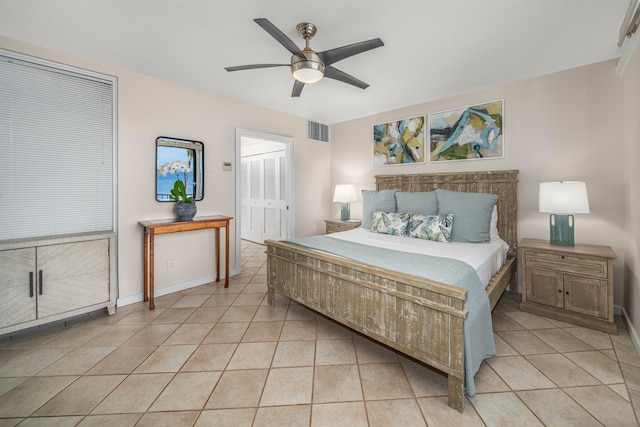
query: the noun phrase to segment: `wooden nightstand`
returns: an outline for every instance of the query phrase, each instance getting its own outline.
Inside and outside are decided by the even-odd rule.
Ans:
[[[522,301],[520,308],[524,311],[613,334],[617,333],[617,328],[614,322],[613,303],[613,261],[617,256],[609,246],[575,244],[575,246],[564,246],[552,245],[547,241],[524,238],[519,245],[519,272],[522,289]]]
[[[326,226],[326,234],[350,230],[360,227],[361,223],[361,220],[342,221],[340,218],[335,219],[325,220]]]

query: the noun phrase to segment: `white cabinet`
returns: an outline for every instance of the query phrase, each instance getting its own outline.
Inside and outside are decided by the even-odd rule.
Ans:
[[[115,313],[116,297],[115,274],[115,233],[105,232],[51,237],[52,238],[16,240],[0,242],[0,326],[0,335],[37,325],[74,316],[107,307],[110,314]]]

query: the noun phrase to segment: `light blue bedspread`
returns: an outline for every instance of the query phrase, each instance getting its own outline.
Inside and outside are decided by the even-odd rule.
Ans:
[[[399,251],[365,245],[324,236],[312,236],[288,240],[286,242],[326,252],[366,264],[425,278],[467,289],[465,308],[469,312],[464,322],[465,382],[466,392],[472,397],[475,393],[474,377],[484,359],[494,356],[496,351],[492,327],[490,304],[487,294],[475,270],[465,262],[457,260]]]

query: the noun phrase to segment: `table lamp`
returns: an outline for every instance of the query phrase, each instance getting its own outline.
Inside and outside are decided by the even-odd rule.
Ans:
[[[333,199],[333,202],[337,202],[342,203],[341,212],[341,220],[346,221],[350,220],[350,207],[349,203],[357,200],[357,198],[354,185],[346,184],[340,184],[336,186]]]
[[[539,184],[539,212],[544,213],[550,213],[550,243],[555,245],[570,246],[574,246],[574,219],[573,214],[590,213],[587,191],[585,182],[579,181],[562,181],[558,182],[544,182]]]

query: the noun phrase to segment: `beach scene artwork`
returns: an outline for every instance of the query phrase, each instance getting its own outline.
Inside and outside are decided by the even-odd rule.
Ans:
[[[194,171],[193,162],[194,150],[180,147],[158,146],[157,151],[156,180],[156,199],[160,201],[169,201],[170,192],[178,178],[184,182],[188,194],[194,196],[195,191],[194,180]]]

